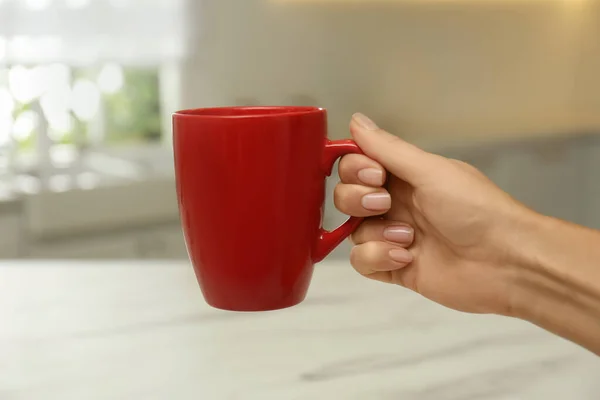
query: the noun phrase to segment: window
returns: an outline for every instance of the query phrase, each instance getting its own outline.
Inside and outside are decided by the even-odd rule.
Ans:
[[[165,115],[176,107],[173,93],[163,93],[173,85],[161,84],[162,71],[167,66],[177,65],[185,55],[185,0],[0,0],[0,178],[10,169],[14,172],[34,170],[45,159],[48,163],[43,168],[74,162],[89,149],[131,149],[159,145],[169,133]]]
[[[159,142],[162,136],[161,111],[160,107],[159,74],[157,69],[149,68],[125,68],[123,72],[123,86],[113,92],[108,92],[104,95],[106,123],[106,142],[110,144],[129,143],[140,143]],[[116,83],[116,67],[113,78]],[[106,78],[108,84],[108,75]]]
[[[48,135],[55,144],[82,144],[86,142],[102,142],[111,145],[149,143],[161,141],[161,118],[158,68],[144,67],[126,67],[116,64],[107,64],[100,67],[71,68],[63,64],[50,64],[33,66],[11,66],[0,71],[0,144],[6,145],[12,142],[21,151],[33,150],[41,124],[47,124]]]

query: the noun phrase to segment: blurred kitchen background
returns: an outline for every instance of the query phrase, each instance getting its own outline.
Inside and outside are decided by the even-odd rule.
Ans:
[[[374,118],[382,127],[434,152],[465,160],[481,169],[503,188],[536,210],[600,229],[600,2],[590,0],[111,0],[0,0],[0,258],[187,259],[177,213],[171,149],[171,113],[182,108],[222,105],[274,104],[317,105],[329,109],[330,138],[347,138],[350,114],[360,111]],[[325,227],[333,227],[345,218],[332,208],[331,192],[337,178],[329,179]],[[346,243],[335,255],[344,256],[349,249]]]

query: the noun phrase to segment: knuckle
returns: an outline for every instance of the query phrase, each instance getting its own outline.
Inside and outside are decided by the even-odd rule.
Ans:
[[[350,256],[350,263],[354,269],[358,271],[359,273],[361,270],[360,265],[359,250],[360,252],[359,246],[355,246],[351,249]]]
[[[361,156],[357,154],[347,154],[340,159],[338,167],[338,173],[342,176],[349,176],[355,173],[360,166]]]
[[[399,285],[404,287],[417,293],[419,293],[418,280],[417,270],[413,268],[409,268],[401,271],[396,278]]]
[[[350,263],[356,271],[363,275],[368,275],[373,269],[372,267],[376,259],[377,259],[374,246],[377,244],[373,242],[368,242],[363,244],[357,245],[353,247],[350,253]]]
[[[379,258],[380,251],[380,247],[378,242],[370,241],[371,242],[366,242],[361,246],[363,247],[362,251],[362,255],[365,263],[371,264],[377,262]]]
[[[383,240],[383,230],[385,226],[385,221],[377,219],[367,219],[356,229],[351,236],[352,240],[355,244],[362,244],[370,242],[374,240]]]
[[[360,243],[362,237],[364,237],[364,229],[365,229],[363,225],[362,225],[354,231],[349,237],[352,243],[356,245],[356,244]]]
[[[384,140],[388,145],[393,146],[397,145],[397,144],[402,142],[402,140],[395,134],[382,130],[379,131],[382,133],[387,133],[384,138]]]
[[[340,173],[345,171],[351,167],[352,161],[352,154],[349,154],[342,157],[341,158],[339,162],[338,169]]]
[[[476,168],[471,164],[463,160],[451,158],[451,159],[448,160],[455,166],[459,168],[471,170],[476,170]]]
[[[350,186],[342,183],[338,183],[334,189],[334,204],[340,211],[345,212],[349,212],[356,196],[356,191]]]
[[[340,209],[344,207],[347,203],[348,196],[348,192],[344,184],[339,183],[335,186],[334,191],[334,203],[336,207]]]
[[[340,159],[337,170],[340,178],[343,182],[345,175],[346,177],[348,169],[347,162],[345,159],[347,156],[345,156]]]

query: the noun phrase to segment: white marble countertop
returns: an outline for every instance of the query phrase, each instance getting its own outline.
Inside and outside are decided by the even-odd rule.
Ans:
[[[213,310],[204,303],[188,263],[129,263],[116,262],[0,262],[0,400],[167,400],[207,400],[384,399],[421,400],[598,399],[600,391],[600,358],[522,321],[499,317],[466,315],[440,307],[398,287],[388,286],[361,278],[343,262],[327,262],[318,266],[307,301],[296,308],[270,313],[242,314]]]

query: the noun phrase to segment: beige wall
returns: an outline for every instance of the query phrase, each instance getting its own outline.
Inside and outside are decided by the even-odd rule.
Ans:
[[[347,121],[352,113],[359,110],[372,115],[384,126],[405,136],[519,134],[600,127],[600,7],[595,0],[510,0],[504,1],[480,0],[348,1],[344,2],[265,0],[206,0],[201,14],[205,22],[195,46],[197,53],[186,66],[185,106],[227,105],[254,99],[261,104],[273,104],[310,102],[329,108],[332,137],[347,136]]]
[[[576,73],[576,82],[574,94],[575,109],[580,120],[591,121],[595,122],[597,127],[599,124],[597,122],[600,117],[600,1],[592,1],[592,5],[588,8],[587,19],[587,23],[582,30],[581,51],[577,60]]]

